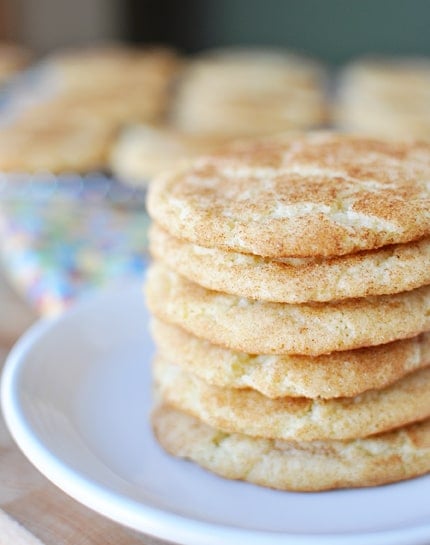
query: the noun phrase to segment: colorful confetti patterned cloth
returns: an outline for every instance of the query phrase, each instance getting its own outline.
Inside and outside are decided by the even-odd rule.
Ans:
[[[16,287],[40,314],[51,315],[61,311],[80,296],[95,288],[114,282],[126,282],[142,275],[147,261],[147,229],[149,222],[144,205],[144,193],[140,190],[125,187],[106,176],[97,174],[83,176],[69,175],[56,176],[39,174],[34,176],[24,175],[0,175],[0,251],[5,272]]]

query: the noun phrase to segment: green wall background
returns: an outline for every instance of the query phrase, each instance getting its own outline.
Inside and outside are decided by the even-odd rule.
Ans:
[[[413,54],[430,55],[430,0],[424,0],[207,0],[203,0],[204,10],[204,27],[200,37],[203,46],[226,45],[233,43],[278,45],[289,46],[313,54],[333,63],[343,62],[357,55],[377,53],[386,54]]]

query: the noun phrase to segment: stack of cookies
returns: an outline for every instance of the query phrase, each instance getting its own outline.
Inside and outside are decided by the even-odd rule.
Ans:
[[[343,69],[340,77],[338,97],[337,116],[339,124],[348,130],[379,136],[401,138],[410,137],[430,139],[430,60],[423,58],[380,58],[358,60]]]
[[[273,488],[305,491],[376,485],[406,479],[430,471],[430,332],[430,276],[430,145],[415,142],[393,143],[345,135],[313,133],[293,139],[280,137],[238,145],[160,176],[149,190],[148,208],[152,217],[151,250],[154,259],[146,283],[147,302],[153,315],[152,328],[158,351],[153,367],[158,406],[151,415],[156,438],[169,453],[190,459],[224,477],[248,481]]]

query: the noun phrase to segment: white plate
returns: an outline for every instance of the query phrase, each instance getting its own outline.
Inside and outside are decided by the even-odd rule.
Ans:
[[[7,423],[18,444],[35,466],[58,486],[80,502],[114,520],[151,535],[190,545],[221,545],[329,544],[430,544],[430,476],[382,487],[311,494],[277,492],[241,482],[223,480],[190,463],[169,457],[154,443],[147,417],[151,406],[149,368],[153,348],[147,329],[148,316],[143,304],[140,285],[121,289],[111,290],[80,303],[56,321],[40,322],[21,339],[8,359],[2,381],[2,402]]]

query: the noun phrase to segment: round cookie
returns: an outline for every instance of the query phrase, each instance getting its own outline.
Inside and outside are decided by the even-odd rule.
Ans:
[[[47,124],[47,120],[52,124],[59,124],[62,120],[73,121],[83,127],[89,124],[99,123],[110,127],[115,137],[123,126],[130,123],[143,122],[156,122],[163,113],[167,99],[162,93],[152,92],[149,87],[144,94],[138,87],[129,87],[125,85],[121,88],[101,88],[98,93],[91,93],[82,97],[73,93],[57,93],[47,99],[36,102],[18,116],[13,125],[17,127],[24,127],[38,122]]]
[[[269,134],[285,130],[318,126],[327,121],[326,81],[325,72],[319,64],[308,58],[280,50],[253,48],[226,48],[222,50],[212,50],[199,55],[189,62],[178,83],[171,110],[171,123],[187,132],[198,134],[218,134],[234,136],[259,135]]]
[[[163,404],[152,413],[152,424],[157,440],[166,451],[175,456],[192,460],[204,468],[229,479],[238,479],[275,489],[301,491],[316,491],[339,488],[375,486],[411,478],[430,471],[430,420],[376,436],[348,441],[290,442],[250,437],[242,434],[228,434],[217,430],[184,413]]]
[[[106,164],[108,153],[114,137],[114,130],[104,123],[92,120],[83,125],[80,120],[69,117],[53,116],[48,123],[46,118],[40,117],[32,119],[21,119],[17,122],[0,129],[0,170],[8,172],[49,172],[53,173],[70,172],[75,172],[79,173],[103,169]]]
[[[167,126],[141,125],[132,125],[124,130],[116,142],[111,154],[111,167],[115,175],[123,181],[132,185],[144,185],[156,175],[177,165],[180,161],[208,153],[221,145],[225,144],[225,139],[208,136],[189,134],[175,130]]]
[[[181,92],[186,88],[188,94],[193,94],[194,103],[196,98],[194,91],[199,87],[198,92],[205,91],[205,95],[202,100],[209,98],[223,101],[226,97],[219,94],[223,91],[230,97],[246,97],[261,100],[262,95],[266,98],[280,95],[287,96],[308,90],[313,90],[324,82],[326,77],[325,69],[318,61],[283,49],[247,47],[231,47],[226,48],[207,50],[194,57],[187,65],[183,73],[178,92],[182,99]]]
[[[403,138],[409,136],[428,139],[430,135],[430,63],[428,59],[411,57],[395,58],[366,58],[352,62],[343,69],[339,78],[337,106],[335,112],[338,124],[348,130],[392,138]]]
[[[249,298],[275,302],[298,303],[313,301],[323,302],[351,298],[397,293],[411,290],[430,283],[430,236],[415,242],[390,246],[376,250],[353,254],[330,259],[306,258],[285,258],[281,260],[270,260],[255,255],[245,254],[213,248],[206,248],[172,236],[153,222],[149,233],[150,251],[152,255],[190,280],[206,288]]]
[[[256,355],[231,351],[198,338],[178,327],[153,318],[151,325],[151,331],[159,352],[164,359],[175,362],[185,371],[196,375],[210,384],[225,388],[253,389],[270,398],[278,398],[283,396],[318,398],[353,397],[367,390],[384,388],[411,372],[430,364],[430,333],[409,339],[358,350],[339,352],[317,357],[278,355]]]
[[[385,245],[408,242],[430,234],[430,144],[415,142],[385,142],[364,137],[325,133],[311,133],[297,138],[278,138],[244,144],[227,151],[196,160],[193,164],[161,176],[151,185],[148,197],[148,212],[162,227],[175,236],[200,245],[275,258],[289,257],[336,256],[378,248]]]
[[[97,95],[104,89],[129,91],[133,87],[137,87],[144,98],[148,90],[151,94],[157,91],[163,93],[166,88],[171,86],[173,80],[177,75],[182,66],[182,61],[174,50],[166,47],[153,47],[149,46],[135,47],[127,45],[106,45],[103,46],[80,47],[65,49],[47,57],[43,62],[44,76],[50,80],[52,87],[60,92],[83,98],[92,94]],[[127,94],[122,99],[127,102]]]
[[[246,97],[236,97],[228,101],[196,102],[185,105],[184,101],[173,115],[172,123],[183,131],[197,135],[209,136],[222,136],[232,138],[258,137],[283,132],[316,128],[325,123],[327,118],[327,107],[322,89],[306,90],[297,89],[296,93],[289,93],[284,90],[274,93],[266,100],[262,97],[250,100]]]
[[[177,365],[164,360],[160,355],[154,360],[153,371],[156,387],[163,401],[225,432],[236,432],[258,437],[297,441],[332,440],[347,440],[379,433],[430,417],[430,367],[418,370],[384,389],[368,391],[358,396],[324,400],[299,397],[286,397],[275,399],[270,399],[253,390],[235,390],[209,385],[196,376],[185,372]]]
[[[430,286],[399,294],[346,300],[334,303],[311,303],[299,305],[256,301],[205,289],[170,270],[160,263],[155,263],[149,268],[146,285],[146,299],[151,312],[162,320],[178,325],[197,336],[234,350],[256,354],[301,354],[315,356],[330,352],[376,345],[414,336],[430,328]]]

